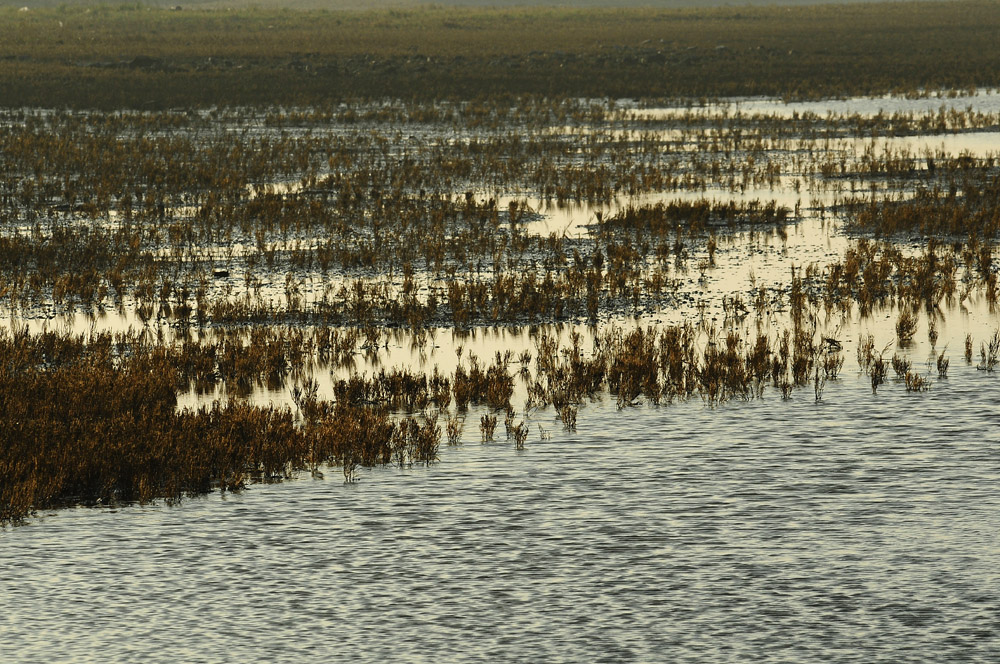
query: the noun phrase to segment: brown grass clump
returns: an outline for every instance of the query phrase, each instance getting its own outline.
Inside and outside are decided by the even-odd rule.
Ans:
[[[497,424],[497,416],[489,414],[483,414],[480,420],[480,429],[483,442],[492,441]]]
[[[916,332],[916,317],[914,312],[920,307],[931,310],[941,302],[956,296],[956,276],[960,262],[953,247],[943,248],[932,238],[919,256],[908,257],[895,245],[889,242],[874,242],[864,238],[856,241],[848,248],[843,261],[830,264],[823,285],[823,304],[827,311],[849,311],[853,301],[857,304],[862,315],[868,315],[876,308],[897,303],[900,308],[901,332],[905,335]],[[936,335],[936,329],[929,327],[929,337]]]
[[[891,361],[891,365],[898,379],[903,379],[910,371],[911,363],[909,360],[894,354]]]
[[[457,367],[453,380],[454,401],[460,410],[464,410],[470,403],[486,405],[497,410],[502,409],[506,411],[510,406],[510,399],[513,393],[513,377],[509,372],[510,357],[502,355],[498,352],[494,363],[484,371],[476,357],[470,354],[468,370],[461,364]]]
[[[873,395],[877,392],[878,387],[884,383],[887,375],[888,365],[881,354],[873,359],[868,369],[868,373],[871,381]]]
[[[917,319],[913,312],[906,310],[902,310],[899,315],[895,326],[896,334],[899,345],[904,346],[908,345],[912,340],[917,328]]]
[[[844,364],[844,356],[840,353],[832,350],[827,352],[823,355],[822,366],[824,375],[827,379],[836,380]]]
[[[947,378],[947,374],[950,362],[949,358],[945,357],[946,348],[936,357],[936,363],[939,379]]]
[[[416,462],[429,463],[437,459],[441,431],[435,416],[418,419],[408,418],[398,421],[391,419],[386,411],[373,407],[358,407],[342,403],[332,404],[323,404],[323,415],[317,422],[306,428],[305,432],[313,446],[312,453],[314,458],[341,464],[346,481],[354,481],[359,468],[390,464],[411,465]]]
[[[33,509],[73,502],[147,501],[157,497],[174,498],[211,489],[236,490],[250,480],[283,477],[305,465],[309,445],[305,435],[294,426],[291,411],[235,403],[196,411],[176,412],[175,372],[159,355],[149,354],[125,360],[116,358],[104,337],[88,348],[72,348],[76,356],[49,366],[40,366],[35,358],[42,352],[37,339],[21,333],[0,336],[0,387],[5,415],[0,422],[0,465],[4,481],[0,488],[0,520],[17,520]]]
[[[992,372],[1000,361],[1000,329],[993,334],[988,342],[981,343],[980,353],[981,359],[977,369],[984,371]]]
[[[907,392],[923,392],[929,390],[929,382],[925,377],[921,376],[915,372],[908,372],[904,375],[904,380]]]
[[[446,430],[449,444],[452,445],[460,444],[464,421],[455,415],[448,418],[446,424]]]
[[[577,424],[577,408],[568,404],[566,404],[559,409],[559,417],[563,424],[564,429],[569,432],[575,432]]]
[[[862,372],[867,372],[869,368],[875,359],[875,345],[874,336],[870,334],[859,339],[856,350],[858,365]]]
[[[347,391],[336,404],[316,399],[315,383],[307,380],[292,393],[303,420],[297,425],[291,409],[255,406],[236,400],[196,410],[176,410],[181,375],[168,351],[125,336],[98,335],[87,340],[53,334],[31,335],[20,329],[12,335],[0,333],[0,399],[6,416],[0,419],[0,521],[17,521],[35,509],[74,503],[149,501],[155,498],[178,499],[184,495],[214,490],[239,490],[252,481],[273,481],[325,463],[342,464],[346,479],[353,479],[359,467],[434,461],[436,457],[441,433],[435,415],[391,419],[385,405],[353,401]]]
[[[513,428],[513,437],[516,450],[524,450],[526,440],[529,432],[529,426],[523,421]]]

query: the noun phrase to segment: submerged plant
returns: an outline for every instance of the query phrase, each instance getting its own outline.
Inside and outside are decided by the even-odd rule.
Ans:
[[[447,419],[446,425],[446,429],[449,445],[456,445],[460,443],[464,422],[458,415],[453,415]]]
[[[524,450],[526,440],[528,435],[529,429],[526,423],[523,421],[513,429],[513,437],[516,450]]]
[[[874,358],[868,369],[873,395],[877,392],[878,387],[884,383],[887,375],[888,365],[882,355],[877,356],[879,357]]]
[[[904,380],[907,392],[921,392],[926,391],[929,387],[929,383],[927,379],[914,372],[908,372],[905,375]]]
[[[485,414],[481,417],[480,424],[480,428],[483,442],[487,442],[493,440],[494,434],[497,424],[497,419],[495,415]]]
[[[945,357],[946,348],[941,351],[941,353],[937,356],[936,363],[939,379],[947,378],[947,374],[950,362],[950,360]]]
[[[981,360],[977,368],[983,371],[992,372],[1000,361],[1000,329],[993,334],[988,342],[981,343],[980,356],[981,354]]]
[[[870,367],[876,358],[875,353],[875,345],[874,336],[870,334],[860,339],[856,349],[858,365],[862,372],[867,372]]]
[[[894,354],[891,361],[891,365],[898,379],[903,379],[910,370],[911,362],[907,359]]]
[[[572,432],[576,431],[577,417],[577,408],[566,404],[559,411],[559,417],[563,424],[565,430]]]

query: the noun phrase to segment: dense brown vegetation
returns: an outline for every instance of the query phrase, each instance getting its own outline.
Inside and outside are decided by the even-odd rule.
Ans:
[[[141,321],[162,318],[189,325],[305,322],[332,325],[459,326],[599,319],[614,311],[644,312],[675,303],[687,270],[712,268],[720,241],[734,230],[773,232],[781,238],[802,213],[768,200],[740,198],[747,189],[788,185],[818,193],[854,191],[876,177],[886,192],[862,198],[849,194],[830,208],[859,231],[891,238],[905,232],[943,237],[922,268],[892,248],[878,254],[862,244],[826,275],[827,305],[839,309],[855,301],[866,311],[896,294],[929,303],[955,292],[957,271],[964,267],[963,288],[984,284],[996,299],[991,251],[996,234],[994,159],[935,154],[933,168],[902,152],[874,152],[879,135],[915,127],[993,126],[995,117],[971,112],[902,114],[869,121],[849,116],[794,118],[682,110],[663,120],[644,118],[614,104],[522,99],[513,107],[497,101],[468,105],[431,104],[357,105],[325,110],[135,113],[10,113],[0,139],[0,295],[16,310],[131,309]],[[619,197],[632,197],[629,205],[595,214],[589,234],[541,233],[531,227],[541,217],[524,198],[498,199],[511,189],[552,205],[610,206]],[[263,124],[254,133],[232,128]]]
[[[33,509],[75,502],[145,501],[158,497],[173,498],[214,489],[237,490],[252,480],[273,480],[327,463],[340,464],[349,479],[357,466],[434,461],[441,433],[435,417],[390,419],[387,403],[360,401],[346,393],[334,404],[318,402],[309,389],[295,391],[301,413],[298,423],[292,411],[234,400],[193,411],[176,409],[178,385],[192,371],[190,347],[174,352],[124,336],[101,335],[86,340],[53,334],[32,335],[20,331],[0,335],[0,450],[0,521],[18,520]],[[256,376],[273,371],[266,353],[251,370]],[[227,361],[222,357],[212,370],[226,373]]]
[[[996,40],[1000,11],[994,3],[964,0],[958,3],[912,2],[761,8],[742,7],[694,10],[526,8],[514,9],[434,8],[369,12],[300,12],[273,10],[168,10],[133,5],[28,11],[5,8],[0,15],[0,86],[6,106],[164,108],[186,105],[313,104],[334,100],[383,97],[436,99],[518,94],[587,97],[638,97],[744,95],[816,96],[1000,85]]]
[[[896,336],[880,351],[870,335],[857,345],[857,367],[875,393],[888,381],[917,394],[931,385],[905,353],[925,324],[940,381],[948,376],[946,349],[935,348],[942,306],[977,299],[992,309],[1000,300],[994,256],[998,230],[998,156],[909,149],[906,137],[998,129],[1000,115],[970,108],[870,114],[755,113],[723,103],[684,103],[656,111],[616,96],[759,94],[809,96],[895,89],[922,96],[932,87],[999,83],[993,35],[1000,13],[991,3],[965,3],[693,11],[532,9],[338,13],[164,11],[133,7],[0,12],[0,249],[0,310],[13,321],[0,342],[0,522],[17,521],[36,509],[74,503],[146,501],[275,480],[334,464],[351,480],[362,467],[432,462],[441,439],[460,444],[467,416],[477,417],[483,443],[504,438],[520,451],[543,416],[573,432],[588,401],[610,395],[620,408],[700,397],[709,405],[812,386],[817,403],[845,365],[837,328],[852,317],[891,316]],[[755,277],[712,293],[719,264],[742,260],[737,241],[760,253],[784,247],[804,218],[847,222],[847,248],[758,284]],[[458,363],[448,372],[379,365],[392,338],[422,354],[435,345],[434,328],[466,329],[530,326],[535,348],[480,358],[457,347]],[[29,332],[16,321],[82,313],[96,324],[107,312],[139,330],[115,335]],[[1000,360],[1000,335],[980,342],[978,368],[992,372]],[[573,228],[546,228],[544,209],[559,212],[579,206]],[[686,322],[645,327],[629,318],[679,312]],[[290,395],[293,406],[275,407],[254,400],[266,390]],[[178,409],[179,399],[194,392],[209,406]],[[111,112],[20,108],[24,105],[115,109]],[[969,365],[976,346],[969,335],[964,350]],[[579,323],[566,337],[557,325]]]
[[[140,336],[102,334],[86,338],[53,333],[33,335],[22,330],[0,335],[0,400],[5,416],[0,422],[0,521],[18,520],[33,509],[73,502],[143,501],[212,490],[237,490],[252,480],[274,480],[329,463],[340,465],[349,480],[358,467],[434,461],[441,436],[438,415],[454,401],[460,414],[472,403],[507,413],[507,436],[523,449],[529,429],[524,421],[516,425],[511,401],[515,378],[508,367],[512,358],[499,355],[487,368],[472,356],[449,377],[396,370],[334,381],[332,400],[320,400],[310,372],[325,365],[334,331],[294,329],[278,334],[255,331],[243,340],[231,334],[220,340],[171,347],[149,343]],[[565,349],[544,335],[539,342],[536,370],[521,373],[528,389],[528,411],[552,404],[568,429],[576,428],[576,405],[609,389],[623,408],[643,398],[654,403],[698,395],[710,402],[759,396],[768,382],[782,387],[809,382],[811,367],[825,355],[812,336],[800,330],[777,341],[758,335],[752,343],[730,331],[723,340],[711,329],[702,343],[694,327],[611,331],[602,337],[597,354],[585,358],[577,334]],[[258,406],[236,398],[197,410],[177,409],[177,394],[193,383],[201,392],[218,385],[235,397],[254,385],[280,389],[291,381],[295,409]],[[480,418],[484,441],[492,440],[498,419],[488,412]],[[461,424],[448,419],[449,441],[457,443]],[[827,362],[827,377],[835,378],[840,364]],[[418,414],[390,417],[398,411]]]

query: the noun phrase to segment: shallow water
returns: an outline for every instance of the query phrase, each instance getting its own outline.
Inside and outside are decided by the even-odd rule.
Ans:
[[[971,108],[981,112],[1000,112],[1000,90],[980,89],[972,92],[959,94],[939,93],[917,98],[908,98],[890,95],[878,97],[854,97],[842,99],[826,99],[788,103],[776,98],[762,97],[734,99],[718,103],[712,102],[701,105],[670,108],[646,108],[634,110],[638,117],[649,117],[654,118],[667,117],[690,109],[715,108],[748,114],[763,114],[790,117],[797,115],[812,114],[822,117],[830,114],[871,116],[879,114],[906,113],[918,114],[952,110],[961,111]]]
[[[808,389],[783,402],[772,390],[763,400],[709,408],[698,401],[617,412],[611,400],[581,408],[579,433],[563,433],[549,412],[536,413],[526,451],[518,453],[507,442],[482,445],[471,411],[461,447],[442,449],[440,463],[426,468],[365,470],[356,484],[345,484],[335,468],[323,479],[254,486],[241,494],[187,499],[177,506],[67,509],[0,532],[0,595],[5,599],[0,647],[7,662],[213,661],[246,659],[295,662],[349,658],[356,661],[986,661],[996,657],[1000,624],[1000,495],[1000,450],[995,436],[997,376],[955,361],[949,377],[924,394],[908,394],[892,380],[873,397],[865,379],[849,372],[827,386],[820,404]],[[546,441],[537,434],[539,423],[552,434]]]
[[[241,493],[184,499],[181,504],[67,509],[39,515],[22,526],[0,529],[0,662],[213,662],[245,659],[280,662],[698,661],[997,661],[1000,657],[1000,438],[996,434],[1000,374],[978,370],[962,358],[966,333],[979,344],[1000,327],[1000,318],[979,295],[943,310],[936,349],[927,344],[928,319],[922,313],[913,347],[893,348],[895,311],[823,321],[821,330],[844,343],[845,369],[816,399],[813,385],[795,391],[787,402],[772,388],[760,400],[709,407],[700,400],[616,410],[614,397],[580,406],[578,432],[566,432],[550,408],[530,413],[527,449],[518,453],[499,427],[497,442],[481,444],[477,409],[466,416],[463,446],[443,448],[434,466],[363,470],[357,483],[345,484],[339,468],[324,468],[326,478],[253,486]],[[839,261],[848,245],[841,219],[812,210],[812,200],[829,205],[837,192],[793,189],[788,171],[774,189],[677,191],[564,207],[529,195],[499,196],[499,209],[523,199],[539,214],[527,223],[532,233],[587,237],[598,211],[609,215],[627,205],[683,199],[774,201],[804,211],[780,234],[773,231],[720,233],[715,267],[707,268],[706,250],[692,241],[687,267],[670,272],[680,282],[671,305],[614,319],[624,327],[698,320],[726,329],[721,300],[762,285],[773,293],[785,288],[791,270]],[[537,338],[525,330],[496,328],[465,335],[438,329],[422,348],[403,335],[387,335],[377,363],[358,352],[355,369],[369,373],[383,367],[452,373],[459,344],[488,364],[497,350],[534,351]],[[785,106],[767,99],[738,102],[744,113],[936,111],[940,106],[1000,110],[1000,94],[983,92],[978,97],[918,100],[854,100]],[[876,394],[854,364],[856,342],[871,332],[878,350],[906,355],[932,384],[929,393],[910,394],[892,375]],[[987,154],[1000,147],[995,131],[838,143],[855,155],[869,147]],[[142,327],[131,309],[97,318],[65,317],[46,307],[16,324],[81,333]],[[292,406],[289,387],[252,395],[260,403]],[[947,378],[935,378],[934,356],[943,350],[952,363]],[[220,396],[187,394],[180,406],[198,406]],[[330,397],[332,377],[328,369],[319,378],[319,396]],[[780,330],[785,313],[769,311],[762,324]],[[263,291],[279,299],[284,283],[277,278]],[[149,334],[173,334],[164,321],[153,321]],[[277,193],[295,191],[299,182],[274,183]],[[563,340],[584,325],[555,329]],[[518,381],[513,404],[524,403],[524,386]]]

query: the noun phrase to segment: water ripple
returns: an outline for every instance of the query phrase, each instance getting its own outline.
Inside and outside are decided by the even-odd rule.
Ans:
[[[242,659],[289,662],[347,659],[364,662],[633,661],[996,661],[1000,631],[999,456],[995,435],[995,378],[962,366],[924,396],[885,386],[874,396],[864,381],[847,378],[829,384],[823,401],[771,398],[710,408],[697,401],[618,412],[610,402],[590,405],[580,410],[579,433],[554,433],[551,440],[532,439],[522,454],[501,443],[442,449],[441,463],[426,468],[368,470],[357,484],[342,484],[333,468],[326,477],[252,487],[243,494],[186,499],[180,505],[66,510],[0,533],[0,591],[4,606],[0,644],[5,662],[215,662]]]

